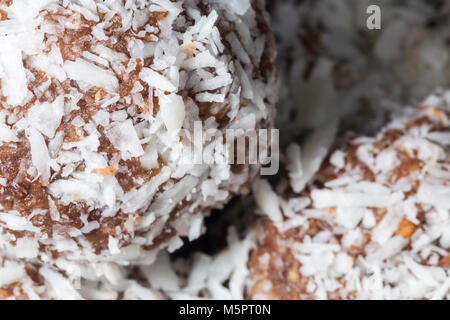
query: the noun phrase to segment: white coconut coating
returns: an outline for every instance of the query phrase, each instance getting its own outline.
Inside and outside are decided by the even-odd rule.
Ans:
[[[358,137],[350,139],[327,155],[320,150],[331,147],[323,144],[318,146],[307,155],[301,154],[306,148],[291,147],[289,154],[289,182],[282,184],[276,193],[264,180],[256,182],[256,198],[266,218],[262,219],[256,247],[249,261],[249,275],[248,298],[256,299],[448,299],[450,292],[449,270],[450,263],[450,93],[429,96],[417,110],[408,109],[403,116],[398,117],[374,137]],[[302,169],[310,167],[310,161],[321,163],[309,183],[303,184]]]
[[[182,158],[192,142],[180,137],[180,128],[192,133],[195,121],[200,121],[204,131],[214,128],[222,132],[229,128],[254,129],[271,126],[277,80],[273,65],[274,45],[260,1],[168,1],[21,0],[17,1],[0,1],[0,165],[0,253],[13,259],[37,259],[69,271],[74,261],[90,278],[100,275],[102,262],[151,264],[160,248],[176,249],[182,245],[181,235],[193,240],[201,234],[203,217],[213,208],[220,207],[255,175],[257,167],[231,165],[227,162],[220,164],[194,164]],[[207,149],[216,141],[208,141],[202,146]],[[223,158],[231,157],[225,150]]]

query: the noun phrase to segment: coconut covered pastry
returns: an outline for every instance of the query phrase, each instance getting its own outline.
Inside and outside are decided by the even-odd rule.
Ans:
[[[171,252],[182,245],[181,235],[194,239],[201,234],[203,217],[213,208],[220,207],[256,174],[256,167],[231,165],[227,162],[208,164],[185,161],[184,157],[193,144],[180,130],[191,132],[199,121],[201,130],[253,129],[270,127],[277,81],[273,66],[274,46],[261,1],[189,0],[179,1],[9,0],[0,3],[0,253],[10,259],[35,259],[75,274],[72,261],[78,262],[78,267],[92,267],[93,277],[102,273],[100,263],[106,262],[151,264],[159,249],[168,247]],[[218,142],[205,140],[202,147],[207,151]],[[225,148],[221,158],[231,157]]]
[[[248,297],[254,299],[444,299],[450,296],[450,92],[437,96],[430,96],[417,111],[408,109],[405,115],[397,118],[374,137],[358,137],[349,139],[325,158],[323,151],[328,146],[324,142],[306,152],[308,141],[303,149],[291,145],[288,151],[289,183],[281,184],[277,195],[263,179],[255,184],[255,193],[262,212],[267,215],[261,223],[256,247],[249,260],[249,278]],[[305,184],[303,177],[312,167],[318,170],[311,181]]]

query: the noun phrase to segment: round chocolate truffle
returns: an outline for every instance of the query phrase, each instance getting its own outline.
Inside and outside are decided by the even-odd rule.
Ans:
[[[262,220],[257,247],[253,252],[249,261],[250,279],[248,297],[255,299],[449,299],[450,224],[450,94],[430,96],[417,110],[408,109],[405,115],[395,119],[376,136],[351,138],[322,161],[319,153],[315,156],[298,152],[298,148],[290,148],[289,157],[290,183],[282,184],[276,195],[265,182],[257,182],[256,195],[262,211],[268,215]],[[303,189],[302,169],[311,168],[311,161],[322,163],[312,180]]]
[[[70,272],[74,261],[89,276],[96,277],[102,273],[100,264],[109,262],[151,264],[160,248],[176,249],[182,245],[182,235],[194,239],[202,233],[202,221],[212,208],[220,208],[256,174],[257,166],[233,164],[229,150],[230,141],[201,139],[199,144],[192,138],[199,127],[201,136],[210,129],[224,134],[228,129],[255,130],[272,126],[277,80],[274,65],[274,44],[261,1],[195,0],[110,1],[90,0],[12,0],[0,2],[0,191],[0,253],[12,259],[37,259]],[[210,153],[219,144],[225,146],[218,162],[192,161],[187,156],[195,147]]]

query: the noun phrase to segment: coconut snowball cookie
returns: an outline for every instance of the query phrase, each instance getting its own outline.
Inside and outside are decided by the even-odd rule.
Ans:
[[[375,138],[363,137],[351,139],[326,158],[315,177],[304,189],[301,171],[307,172],[316,162],[321,163],[321,153],[310,149],[310,154],[300,153],[300,148],[292,147],[288,151],[290,183],[279,189],[279,198],[264,181],[256,182],[256,195],[262,210],[268,217],[263,219],[257,247],[250,257],[249,266],[251,283],[247,295],[254,299],[450,299],[450,91],[440,96],[430,96],[418,110],[410,110],[383,129]]]
[[[0,212],[0,253],[11,259],[37,259],[72,273],[72,262],[77,260],[79,266],[91,267],[104,262],[151,264],[159,249],[168,247],[171,252],[182,245],[181,235],[194,239],[202,233],[202,219],[213,208],[220,207],[255,175],[257,167],[230,165],[228,149],[218,155],[224,161],[214,164],[192,162],[186,158],[194,142],[187,134],[182,135],[180,129],[192,133],[199,121],[201,130],[253,129],[270,127],[272,123],[277,81],[273,65],[274,45],[261,0],[110,1],[90,0],[0,0]],[[203,150],[211,152],[223,141],[203,140]],[[97,265],[94,272],[101,273],[102,268]]]

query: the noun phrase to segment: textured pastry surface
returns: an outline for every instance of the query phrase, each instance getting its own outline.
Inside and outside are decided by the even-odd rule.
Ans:
[[[183,158],[191,142],[180,138],[180,128],[192,133],[195,121],[201,121],[204,131],[217,128],[221,133],[230,128],[254,129],[271,125],[277,82],[273,64],[274,44],[260,1],[180,1],[15,0],[0,2],[0,196],[0,253],[12,259],[37,259],[71,271],[71,261],[78,261],[83,269],[105,261],[152,263],[159,248],[174,250],[182,244],[181,235],[194,239],[201,234],[203,217],[213,208],[220,207],[254,175],[253,168],[226,164],[193,164]],[[206,141],[203,147],[209,151],[216,141]],[[101,267],[86,272],[94,278]]]
[[[263,220],[256,250],[252,253],[249,264],[251,284],[248,292],[249,298],[258,299],[440,299],[449,298],[450,220],[450,96],[448,92],[440,96],[430,96],[418,110],[408,109],[405,115],[393,121],[374,138],[365,137],[351,138],[341,147],[333,151],[323,162],[314,178],[303,188],[301,171],[305,169],[304,155],[300,155],[297,148],[291,147],[289,153],[289,183],[271,205],[261,199],[262,209],[269,216]],[[296,192],[299,182],[302,187]]]

